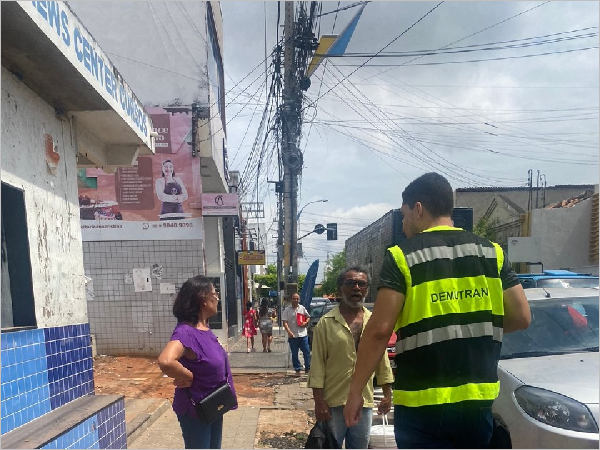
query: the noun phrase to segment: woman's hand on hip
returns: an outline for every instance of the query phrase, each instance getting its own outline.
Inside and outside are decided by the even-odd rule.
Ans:
[[[176,378],[173,380],[173,384],[175,387],[182,388],[187,388],[191,387],[193,381],[193,377],[189,378],[185,377],[187,378]]]

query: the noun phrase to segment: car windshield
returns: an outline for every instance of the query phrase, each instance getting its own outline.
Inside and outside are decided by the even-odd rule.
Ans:
[[[552,288],[587,288],[598,287],[599,283],[598,278],[558,278],[556,279],[541,279],[537,281],[537,287]]]
[[[501,359],[591,351],[598,351],[599,339],[598,331],[599,311],[599,296],[541,300],[530,302],[532,317],[531,325],[527,329],[503,335],[503,340],[501,354]]]
[[[309,315],[312,317],[318,317],[322,314],[323,310],[325,307],[325,305],[321,305],[317,306],[313,306],[309,308]]]

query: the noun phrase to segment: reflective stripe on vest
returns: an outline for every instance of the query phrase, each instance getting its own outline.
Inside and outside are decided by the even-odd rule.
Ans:
[[[417,391],[409,391],[393,390],[393,403],[410,407],[454,403],[469,400],[493,400],[498,396],[500,388],[500,382],[493,383],[469,383],[461,386],[438,388],[434,388]]]
[[[475,323],[463,325],[450,325],[446,327],[438,328],[424,332],[419,333],[401,340],[401,345],[396,344],[396,353],[401,353],[412,350],[416,348],[425,346],[451,339],[455,339],[475,337],[491,336],[496,341],[502,342],[503,334],[503,328],[494,326],[490,323]]]

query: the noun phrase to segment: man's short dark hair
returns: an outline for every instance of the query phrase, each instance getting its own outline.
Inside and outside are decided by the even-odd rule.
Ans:
[[[416,202],[420,202],[433,218],[444,217],[451,217],[453,212],[454,203],[453,198],[453,190],[448,180],[438,173],[431,172],[423,175],[412,181],[405,189],[402,194],[402,202],[412,209]]]
[[[339,292],[345,280],[347,272],[354,271],[359,273],[363,273],[367,276],[367,281],[370,286],[371,280],[369,274],[366,269],[360,266],[352,266],[341,270],[337,278],[336,283]]]

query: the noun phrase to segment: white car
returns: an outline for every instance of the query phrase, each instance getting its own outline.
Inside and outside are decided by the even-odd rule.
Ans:
[[[498,373],[500,381],[500,394],[493,404],[493,414],[504,426],[498,432],[507,434],[501,439],[507,443],[509,438],[513,448],[599,448],[599,370],[598,337],[599,303],[598,288],[546,288],[532,288],[525,291],[531,308],[532,322],[528,329],[504,335]]]

